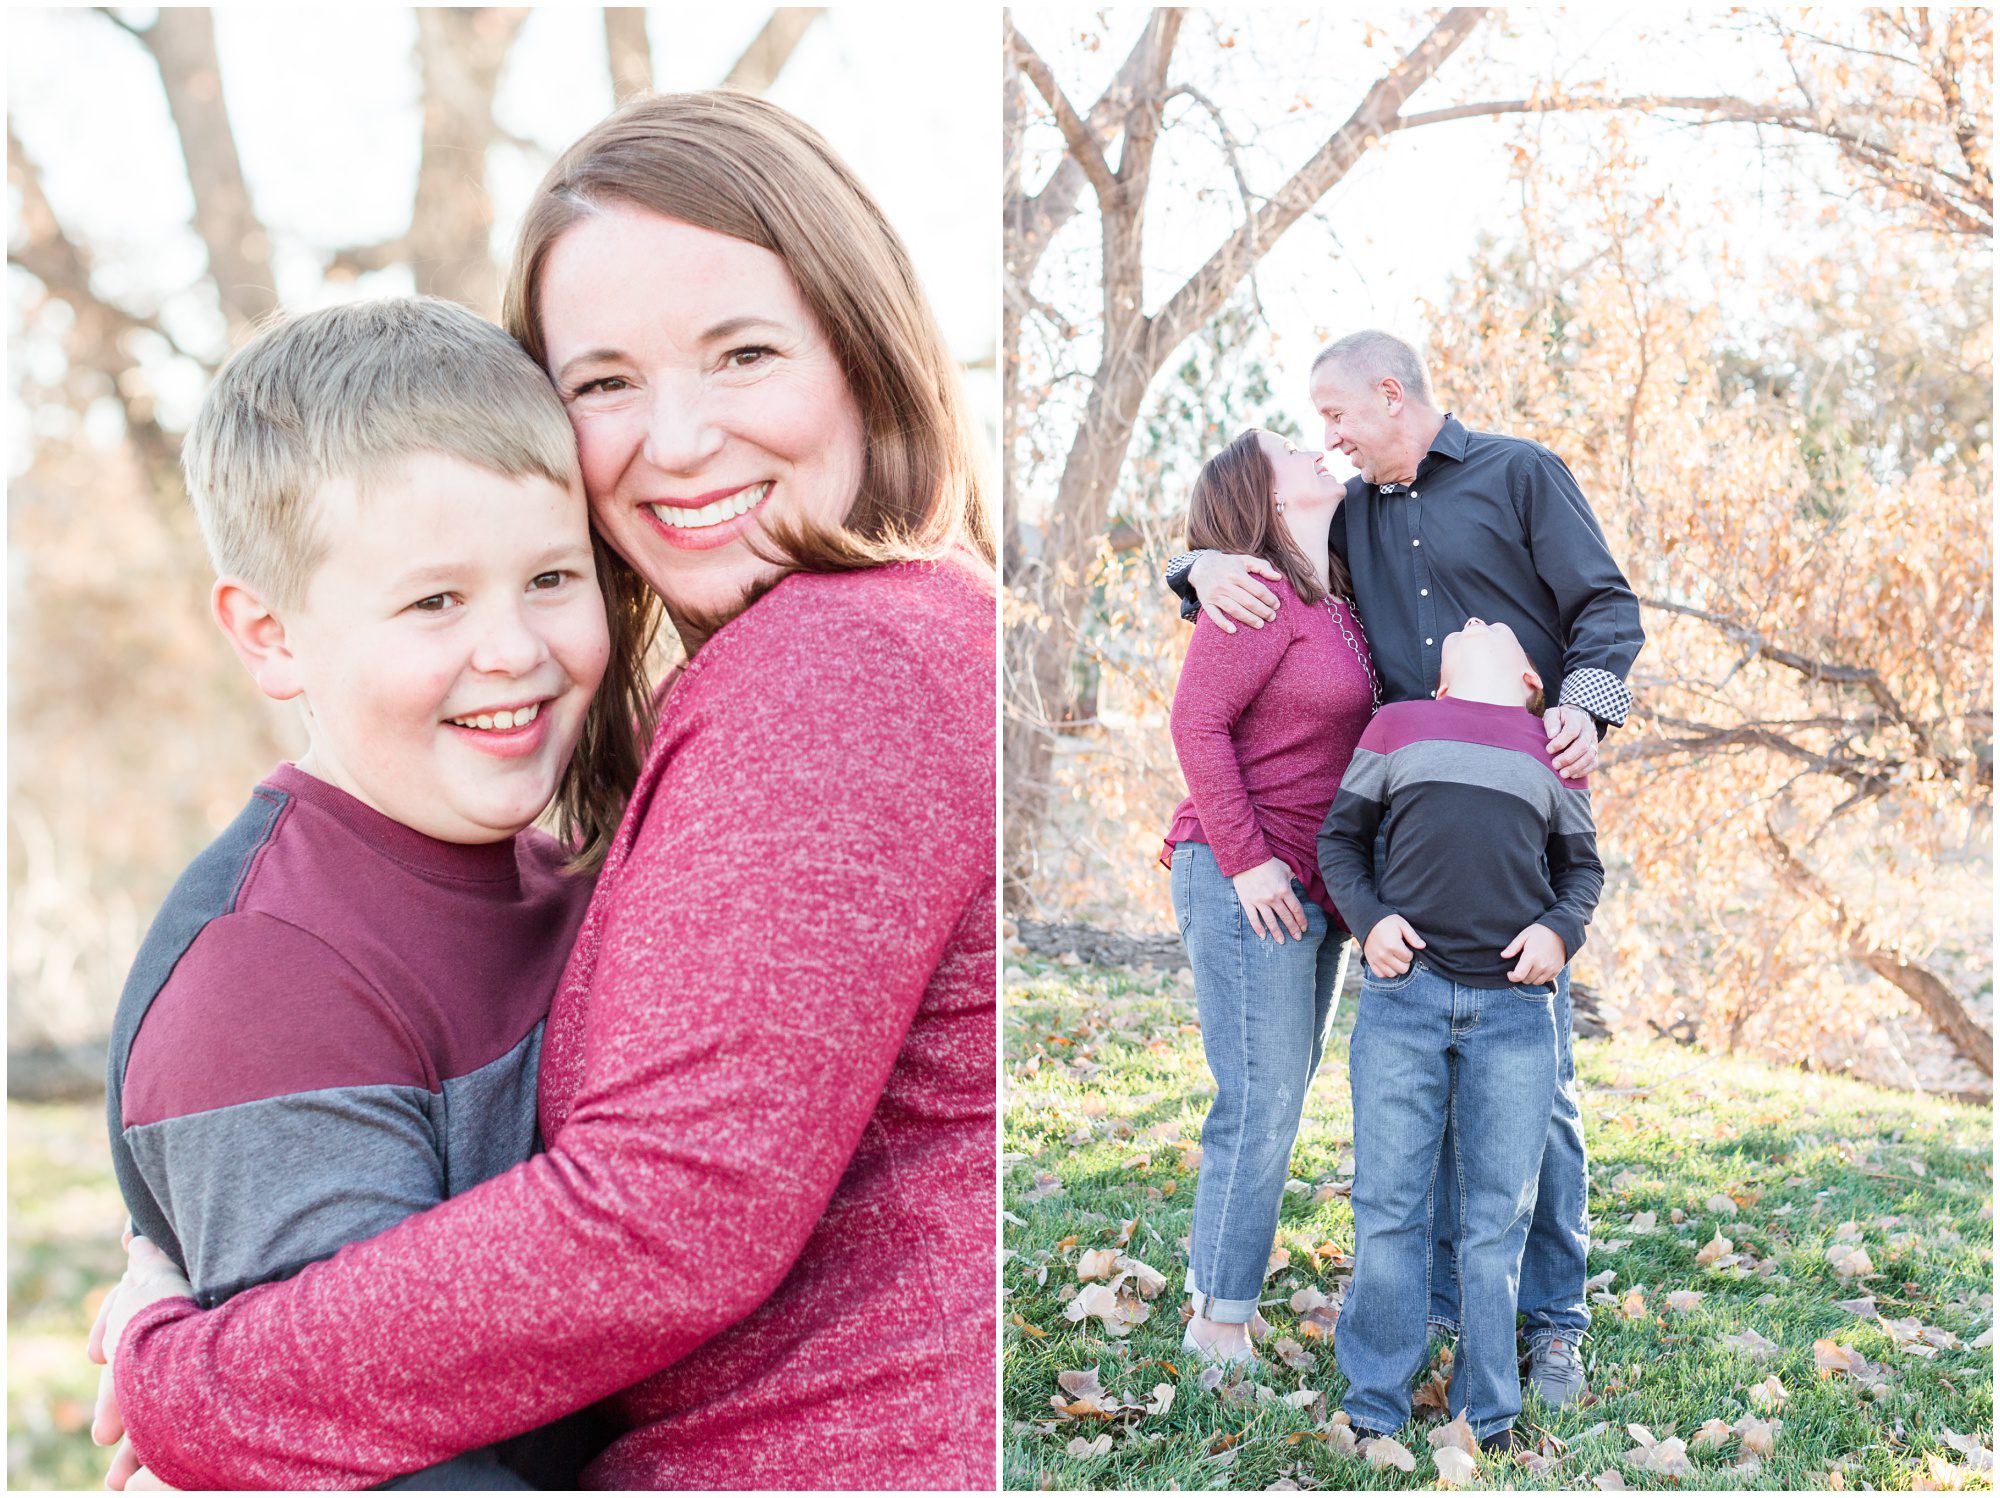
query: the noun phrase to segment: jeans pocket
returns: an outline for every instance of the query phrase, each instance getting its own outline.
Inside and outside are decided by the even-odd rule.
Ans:
[[[1415,979],[1421,964],[1414,959],[1402,975],[1388,976],[1377,976],[1367,964],[1364,956],[1363,961],[1363,984],[1380,992],[1394,992],[1408,986]]]
[[[1553,998],[1555,990],[1553,984],[1535,984],[1517,983],[1509,985],[1516,998],[1526,1001],[1547,1005]]]

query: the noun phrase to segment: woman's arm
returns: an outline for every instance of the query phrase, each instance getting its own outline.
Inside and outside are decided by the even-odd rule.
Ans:
[[[1231,730],[1273,675],[1291,640],[1290,608],[1283,608],[1268,628],[1226,634],[1204,615],[1197,623],[1176,688],[1170,723],[1176,753],[1204,834],[1224,875],[1233,877],[1274,857],[1259,825],[1244,782]]]
[[[597,944],[579,1093],[546,1154],[283,1283],[248,1292],[212,1313],[183,1302],[141,1313],[117,1356],[118,1393],[140,1458],[175,1486],[321,1487],[371,1481],[507,1435],[636,1383],[750,1313],[783,1279],[820,1217],[873,1110],[911,1019],[963,907],[992,881],[992,630],[985,624],[984,668],[940,655],[937,623],[812,612],[790,587],[774,593],[709,644],[670,704],[654,755],[664,766],[627,859],[608,868],[579,945]]]

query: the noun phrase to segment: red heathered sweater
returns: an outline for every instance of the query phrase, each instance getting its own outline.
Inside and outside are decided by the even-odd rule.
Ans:
[[[149,1309],[130,1326],[116,1358],[119,1397],[138,1455],[176,1487],[355,1488],[517,1432],[604,1397],[624,1433],[585,1474],[595,1488],[990,1488],[995,1483],[995,1179],[994,592],[956,564],[789,578],[710,640],[668,695],[647,764],[606,863],[548,1022],[539,1087],[545,1154],[329,1259],[205,1313],[183,1299]]]
[[[1233,877],[1277,856],[1305,886],[1309,897],[1338,919],[1317,865],[1317,836],[1374,707],[1366,640],[1348,605],[1337,600],[1305,605],[1287,582],[1267,583],[1280,602],[1276,617],[1257,630],[1244,625],[1227,635],[1204,614],[1199,615],[1176,687],[1170,729],[1189,794],[1175,810],[1160,861],[1170,866],[1174,844],[1184,841],[1207,843],[1224,875]]]

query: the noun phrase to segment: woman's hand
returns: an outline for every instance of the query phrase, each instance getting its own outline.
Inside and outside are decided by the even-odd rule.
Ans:
[[[128,1229],[125,1240],[128,1257],[127,1273],[104,1299],[87,1341],[86,1352],[90,1360],[103,1366],[91,1431],[93,1441],[102,1446],[120,1442],[126,1433],[116,1393],[113,1361],[127,1325],[142,1309],[163,1300],[192,1297],[192,1287],[176,1264],[146,1238],[133,1236]],[[126,1442],[115,1456],[107,1483],[115,1488],[125,1487],[136,1474],[144,1472]],[[150,1484],[157,1485],[157,1480],[145,1473]]]
[[[1282,859],[1274,858],[1232,877],[1234,888],[1257,934],[1271,938],[1282,944],[1287,929],[1295,939],[1302,939],[1306,930],[1306,915],[1292,888],[1292,874]]]

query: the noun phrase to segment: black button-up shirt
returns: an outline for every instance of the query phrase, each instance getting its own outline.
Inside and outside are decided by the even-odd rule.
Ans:
[[[1346,563],[1386,701],[1431,697],[1438,683],[1443,640],[1471,617],[1510,625],[1541,676],[1549,702],[1578,705],[1607,723],[1622,723],[1632,699],[1623,682],[1644,640],[1638,604],[1571,472],[1556,454],[1529,440],[1469,430],[1449,414],[1410,483],[1376,486],[1354,477],[1331,527],[1330,546]],[[1183,599],[1182,614],[1191,619],[1199,610],[1188,576],[1195,553],[1172,561],[1167,581]]]

